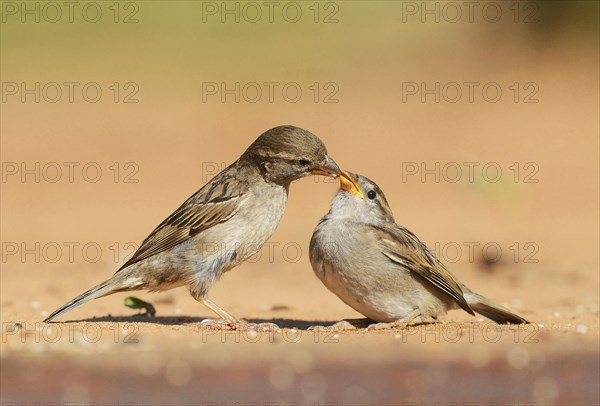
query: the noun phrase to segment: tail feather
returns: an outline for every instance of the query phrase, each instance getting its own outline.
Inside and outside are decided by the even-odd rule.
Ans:
[[[58,316],[93,299],[99,298],[120,291],[115,285],[116,284],[112,278],[94,287],[78,296],[53,312],[43,321],[48,322]]]
[[[465,296],[469,305],[475,312],[488,318],[499,324],[526,324],[530,323],[529,321],[485,297],[469,291]]]

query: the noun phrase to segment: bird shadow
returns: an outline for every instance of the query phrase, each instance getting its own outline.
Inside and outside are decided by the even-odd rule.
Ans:
[[[150,317],[143,314],[128,316],[109,316],[95,317],[76,320],[68,320],[61,323],[97,323],[101,322],[114,323],[142,323],[173,326],[178,325],[200,324],[203,320],[216,318],[212,317],[173,316],[154,316]],[[282,328],[306,330],[310,327],[316,326],[329,327],[340,321],[304,320],[280,318],[273,318],[269,319],[261,318],[248,318],[241,321],[258,324],[263,323],[273,323]],[[356,319],[359,320],[368,320],[366,319]],[[49,322],[52,323],[60,323],[58,322]]]

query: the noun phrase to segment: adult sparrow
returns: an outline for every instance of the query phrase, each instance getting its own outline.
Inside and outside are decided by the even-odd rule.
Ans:
[[[451,274],[446,268],[413,233],[396,223],[382,190],[373,182],[366,177],[348,172],[342,172],[340,179],[341,188],[333,200],[330,210],[321,220],[315,230],[310,243],[310,259],[314,272],[321,281],[346,304],[373,321],[378,322],[372,328],[384,328],[408,323],[420,316],[422,320],[429,318],[435,319],[449,310],[460,308],[471,314],[478,313],[498,323],[522,324],[528,321],[507,309],[472,291]]]
[[[340,171],[334,160],[329,157],[325,146],[319,138],[310,132],[294,126],[278,126],[260,135],[236,161],[217,175],[189,198],[149,235],[134,254],[111,278],[77,297],[52,313],[44,321],[49,321],[61,314],[91,300],[118,292],[137,290],[162,291],[181,286],[187,286],[192,296],[216,313],[229,325],[233,327],[239,323],[236,318],[208,299],[207,294],[211,286],[225,272],[240,264],[258,251],[274,232],[283,214],[291,181],[314,174],[337,177]]]

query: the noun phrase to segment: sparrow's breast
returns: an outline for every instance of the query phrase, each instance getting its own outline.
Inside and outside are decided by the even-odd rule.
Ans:
[[[336,219],[324,219],[315,230],[310,247],[311,264],[315,273],[325,286],[345,303],[363,315],[375,321],[388,322],[400,319],[415,309],[412,298],[406,298],[402,295],[407,277],[407,272],[393,267],[388,259],[384,257],[370,238],[373,238],[359,225]]]
[[[218,257],[222,270],[226,271],[238,265],[259,251],[264,244],[273,234],[283,215],[287,199],[287,188],[278,185],[262,183],[250,189],[234,216],[227,221],[217,225],[206,231],[203,240],[216,242],[219,246],[219,251],[215,253]]]

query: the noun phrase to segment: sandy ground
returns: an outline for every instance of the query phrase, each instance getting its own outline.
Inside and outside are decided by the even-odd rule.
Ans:
[[[268,25],[213,36],[184,18],[173,28],[168,13],[183,13],[182,3],[164,10],[165,20],[146,18],[142,24],[94,34],[84,30],[76,39],[68,27],[48,33],[41,24],[26,35],[8,25],[3,26],[2,81],[97,81],[108,91],[110,83],[133,80],[140,86],[139,103],[35,103],[10,100],[2,104],[2,235],[0,379],[2,404],[215,405],[314,404],[441,405],[600,405],[598,133],[599,117],[597,31],[567,30],[567,22],[539,37],[513,27],[509,33],[486,25],[398,25],[389,11],[366,24],[357,10],[346,8],[339,26],[301,26],[272,36]],[[309,267],[308,244],[312,230],[328,207],[338,184],[314,177],[293,183],[285,215],[275,234],[255,259],[226,274],[210,293],[211,299],[241,319],[276,323],[283,329],[277,332],[208,331],[199,322],[213,315],[182,288],[158,294],[135,293],[156,306],[157,317],[146,318],[123,306],[124,293],[93,301],[46,325],[41,322],[44,316],[73,297],[110,276],[149,232],[222,166],[234,161],[263,130],[286,122],[319,134],[340,166],[369,176],[383,188],[397,220],[420,236],[470,288],[512,308],[533,324],[519,327],[500,326],[456,310],[437,323],[376,332],[361,329],[351,332],[311,331],[308,327],[361,317],[322,286]],[[203,102],[199,90],[203,81],[299,81],[308,95],[310,83],[336,81],[339,103],[287,102]],[[402,102],[402,82],[498,82],[507,96],[501,102]],[[538,84],[537,103],[513,103],[510,87],[513,82]],[[502,169],[500,180],[491,182],[480,170],[487,165]],[[96,182],[81,171],[87,166],[102,171]],[[452,171],[457,166],[464,170],[458,182],[450,181]],[[465,169],[473,162],[477,169],[471,182]],[[62,177],[52,180],[57,166],[62,167]],[[72,181],[66,168],[76,163]],[[34,172],[23,176],[21,163]]]
[[[399,404],[398,400],[420,404],[459,402],[499,402],[503,404],[595,404],[598,396],[598,305],[588,299],[593,293],[583,277],[565,277],[549,271],[546,278],[527,277],[536,271],[478,275],[469,282],[491,296],[511,302],[523,316],[535,321],[533,325],[514,327],[500,326],[453,311],[444,324],[424,325],[390,331],[341,333],[306,330],[311,324],[328,325],[340,319],[358,316],[320,286],[308,269],[268,271],[253,267],[225,277],[212,296],[215,301],[248,320],[275,322],[284,328],[280,332],[212,331],[200,328],[200,320],[212,315],[180,291],[151,296],[159,314],[156,318],[126,316],[133,312],[121,306],[119,297],[107,298],[77,310],[64,318],[68,323],[41,324],[41,312],[60,304],[63,296],[77,287],[81,290],[94,282],[95,272],[82,272],[78,281],[65,272],[53,272],[52,277],[66,281],[48,288],[43,272],[22,274],[3,281],[3,321],[2,342],[3,400],[33,403],[41,401],[155,404],[246,404],[270,402],[312,404]],[[31,302],[20,299],[34,295],[38,300]],[[557,296],[544,300],[550,291]]]

